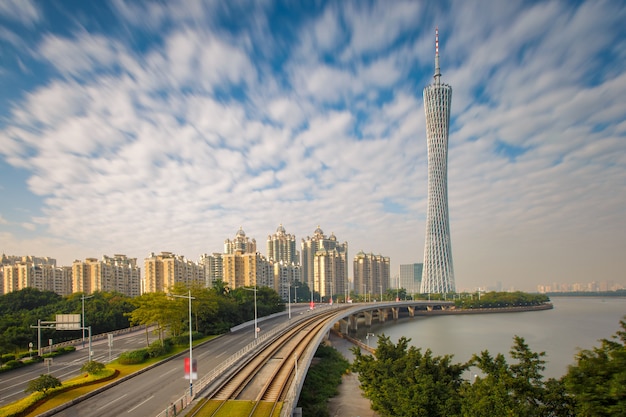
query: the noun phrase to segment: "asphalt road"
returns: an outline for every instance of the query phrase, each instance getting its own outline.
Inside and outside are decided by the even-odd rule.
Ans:
[[[54,358],[49,368],[43,363],[31,365],[0,374],[0,407],[20,399],[28,395],[24,392],[29,381],[38,377],[42,374],[49,373],[63,381],[71,378],[80,374],[80,369],[87,360],[88,343],[86,342],[84,348],[79,344],[76,351]],[[146,346],[146,338],[145,329],[134,332],[113,337],[113,347],[109,350],[107,339],[97,341],[92,343],[93,360],[104,363],[115,360],[122,352],[141,348]],[[149,333],[150,342],[154,341],[157,337]]]
[[[75,417],[103,417],[110,416],[145,417],[156,416],[172,403],[179,399],[189,387],[189,380],[184,377],[184,356],[181,356],[149,370],[54,415],[56,416]],[[235,353],[253,341],[254,335],[251,326],[233,333],[229,333],[195,348],[193,354],[198,364],[198,375],[200,379]],[[259,323],[260,332],[267,330],[288,320],[287,313],[269,320]],[[292,315],[307,311],[308,307],[292,307]]]

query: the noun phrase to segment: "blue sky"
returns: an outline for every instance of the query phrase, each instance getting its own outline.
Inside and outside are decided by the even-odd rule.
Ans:
[[[538,283],[614,280],[626,285],[626,126],[626,6],[620,1],[441,1],[227,1],[107,2],[2,0],[0,10],[0,251],[8,255],[52,256],[63,266],[74,260],[122,253],[142,261],[150,252],[171,251],[196,261],[201,253],[221,252],[225,238],[233,238],[240,225],[265,254],[265,240],[281,224],[299,240],[313,234],[317,226],[349,244],[350,258],[361,250],[391,257],[393,276],[402,264],[423,261],[427,168],[422,88],[431,82],[434,69],[434,29],[439,26],[442,80],[453,87],[448,180],[454,265],[458,290],[502,283],[504,288],[534,290]]]

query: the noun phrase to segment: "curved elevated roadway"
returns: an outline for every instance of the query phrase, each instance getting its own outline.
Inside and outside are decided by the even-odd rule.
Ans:
[[[317,308],[312,312],[305,307],[302,309],[292,308],[293,318],[288,320],[287,313],[258,322],[261,332],[258,339],[254,339],[253,324],[230,333],[194,348],[194,359],[198,359],[198,372],[200,379],[194,382],[193,396],[189,395],[189,381],[183,376],[183,356],[162,363],[128,380],[118,383],[98,394],[75,403],[55,412],[50,412],[43,415],[92,417],[90,416],[157,416],[170,417],[175,406],[177,413],[203,396],[204,391],[238,365],[257,355],[261,348],[288,331],[291,326],[307,317],[320,314],[320,322],[324,312],[331,310],[335,313],[332,319],[315,331],[307,347],[298,357],[297,363],[298,373],[297,377],[292,377],[283,400],[281,416],[290,416],[294,410],[307,371],[317,347],[327,335],[331,327],[338,323],[347,330],[351,325],[366,324],[372,320],[383,320],[395,318],[403,308],[408,314],[435,309],[448,309],[454,303],[438,301],[401,301],[386,303],[343,304]],[[288,351],[282,355],[293,356]]]

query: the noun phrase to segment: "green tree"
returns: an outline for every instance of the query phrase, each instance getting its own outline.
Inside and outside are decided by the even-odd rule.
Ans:
[[[396,345],[383,335],[379,337],[377,348],[374,356],[363,355],[358,347],[354,349],[355,357],[352,370],[359,373],[359,378],[365,396],[371,400],[373,409],[383,416],[406,416],[421,417],[454,416],[460,414],[461,404],[458,393],[463,383],[462,374],[468,365],[452,362],[452,355],[434,356],[429,349],[422,353],[420,349],[408,346],[409,339],[401,337]]]
[[[81,372],[86,372],[91,375],[95,375],[100,373],[101,372],[105,369],[105,365],[103,363],[95,361],[87,361],[81,368]]]
[[[62,385],[60,380],[53,376],[48,374],[42,374],[37,378],[30,381],[29,382],[25,392],[29,393],[36,392],[41,392],[45,394],[51,389],[58,387]]]
[[[146,325],[146,345],[149,346],[149,342],[147,332],[147,327],[154,325],[160,341],[163,341],[165,330],[169,328],[174,336],[181,333],[186,311],[182,306],[181,299],[174,299],[168,298],[166,294],[162,292],[149,292],[135,298],[131,301],[136,308],[131,312],[127,314],[132,325]]]
[[[516,362],[509,365],[502,354],[498,354],[495,358],[490,355],[488,351],[483,351],[480,356],[474,355],[469,364],[478,368],[481,372],[481,376],[477,376],[472,384],[465,385],[461,391],[462,405],[462,415],[467,417],[482,416],[567,416],[571,415],[571,402],[569,397],[564,395],[564,387],[561,381],[553,379],[544,382],[542,373],[545,368],[543,359],[545,352],[537,353],[532,351],[522,337],[514,336],[514,344],[509,354]]]
[[[626,416],[626,317],[620,321],[621,329],[610,339],[601,339],[601,345],[590,350],[581,350],[576,356],[576,364],[569,367],[568,372],[563,378],[568,392],[574,396],[576,415],[585,416]]]

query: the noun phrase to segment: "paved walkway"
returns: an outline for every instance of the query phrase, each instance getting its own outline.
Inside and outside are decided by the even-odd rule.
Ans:
[[[329,413],[331,417],[378,417],[378,414],[371,410],[369,399],[363,397],[357,373],[351,373],[342,377],[342,383],[338,388],[340,394],[330,399],[328,403]],[[353,362],[354,356],[350,349],[354,347],[352,343],[331,333],[329,340],[333,347],[339,351],[349,362]]]

